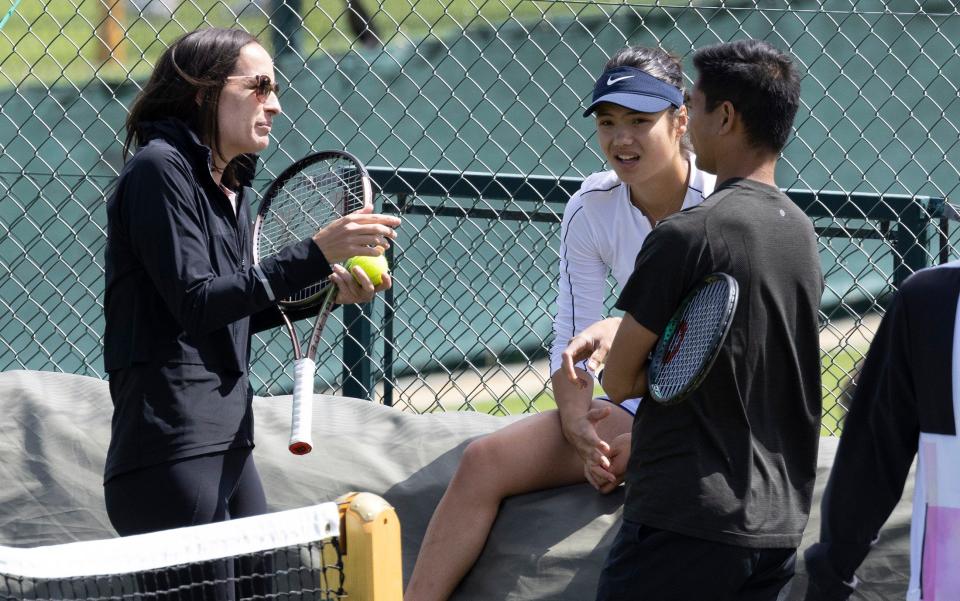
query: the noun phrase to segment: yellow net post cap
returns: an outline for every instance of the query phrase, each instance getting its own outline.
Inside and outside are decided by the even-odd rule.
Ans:
[[[382,498],[372,493],[364,492],[352,492],[339,497],[337,501],[341,517],[341,538],[340,543],[344,566],[344,590],[353,601],[402,601],[402,569],[400,525],[394,508]]]

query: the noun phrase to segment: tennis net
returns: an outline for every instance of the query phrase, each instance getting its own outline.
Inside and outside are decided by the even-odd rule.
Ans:
[[[32,548],[0,547],[0,601],[61,599],[66,600],[225,600],[255,599],[392,601],[401,599],[399,524],[392,508],[377,496],[367,493],[350,493],[335,502],[237,520],[121,538]]]

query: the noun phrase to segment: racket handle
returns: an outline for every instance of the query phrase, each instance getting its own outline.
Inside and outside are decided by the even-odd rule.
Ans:
[[[312,429],[313,393],[315,370],[315,361],[309,358],[295,359],[294,366],[294,385],[292,407],[291,435],[288,448],[294,455],[304,455],[312,451],[311,433]]]

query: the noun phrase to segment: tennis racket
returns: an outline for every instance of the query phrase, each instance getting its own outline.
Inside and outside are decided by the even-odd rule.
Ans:
[[[254,228],[254,259],[258,263],[289,245],[304,240],[340,217],[372,204],[372,188],[366,169],[355,157],[345,152],[326,151],[307,156],[287,168],[269,186],[260,205]],[[325,279],[307,287],[278,302],[278,307],[291,338],[294,352],[294,382],[289,450],[294,454],[301,455],[311,452],[312,408],[316,353],[323,329],[332,308],[337,288]],[[304,356],[295,328],[287,314],[287,310],[308,308],[319,306],[316,322]]]
[[[649,397],[665,406],[682,402],[701,384],[713,364],[728,333],[738,301],[738,285],[735,279],[723,273],[715,273],[705,277],[685,298],[668,323],[653,352],[648,369],[648,379]]]

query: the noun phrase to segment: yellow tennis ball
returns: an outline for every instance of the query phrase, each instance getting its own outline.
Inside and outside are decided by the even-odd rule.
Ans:
[[[355,266],[359,266],[366,274],[374,285],[377,286],[381,284],[383,275],[389,271],[389,265],[385,256],[382,255],[378,256],[356,256],[347,260],[345,264],[346,269],[352,273]]]

